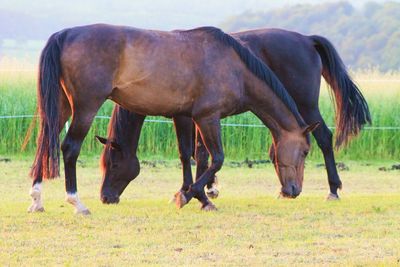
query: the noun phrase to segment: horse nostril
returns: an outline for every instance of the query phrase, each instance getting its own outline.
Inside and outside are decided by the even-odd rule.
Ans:
[[[292,197],[295,198],[300,195],[301,191],[301,188],[294,185],[292,185]]]
[[[118,204],[120,200],[118,195],[113,196],[107,195],[106,194],[101,196],[101,200],[103,204]]]
[[[297,192],[296,187],[297,186],[293,185],[291,186],[292,194],[290,195],[295,196],[296,194],[296,190]]]

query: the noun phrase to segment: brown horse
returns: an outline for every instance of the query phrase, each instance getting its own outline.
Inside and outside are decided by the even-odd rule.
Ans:
[[[284,185],[284,192],[293,197],[300,193],[304,170],[304,161],[310,146],[307,134],[319,124],[306,125],[301,116],[293,100],[271,70],[261,61],[235,39],[217,28],[205,27],[187,31],[163,32],[100,24],[67,29],[52,35],[41,54],[38,93],[38,112],[40,116],[40,129],[37,152],[31,173],[33,180],[31,191],[33,202],[28,211],[42,211],[43,207],[40,198],[42,178],[51,178],[59,175],[59,134],[64,124],[72,113],[72,121],[67,134],[61,146],[64,161],[67,201],[75,207],[77,213],[87,214],[89,211],[78,198],[76,179],[76,162],[84,139],[98,110],[106,99],[110,99],[127,109],[145,115],[177,116],[182,115],[192,117],[211,156],[211,165],[195,183],[185,192],[177,192],[177,207],[182,207],[194,197],[201,201],[203,210],[216,209],[205,194],[204,187],[222,166],[224,158],[220,133],[220,119],[229,116],[249,111],[253,112],[272,132],[275,148],[275,154],[279,177]]]
[[[332,145],[332,134],[322,119],[318,106],[321,73],[331,88],[336,101],[336,147],[346,144],[352,135],[357,135],[363,125],[371,121],[368,106],[363,96],[348,74],[340,57],[331,43],[325,38],[318,36],[306,36],[293,32],[277,29],[263,29],[231,34],[271,67],[295,101],[303,118],[308,124],[319,120],[322,124],[313,133],[324,156],[330,189],[329,199],[335,199],[339,198],[337,191],[341,184],[336,167]],[[104,203],[116,203],[127,185],[139,174],[139,162],[136,155],[136,151],[144,116],[130,112],[116,105],[109,126],[108,142],[110,145],[104,147],[101,163],[104,171],[101,192],[101,198]],[[186,191],[192,181],[190,162],[193,150],[192,137],[192,119],[178,115],[174,120],[178,141],[184,180],[181,190]],[[197,142],[196,149],[197,170],[196,179],[208,168],[208,154],[201,142]],[[216,197],[218,192],[211,181],[207,186],[209,188],[208,195]],[[274,160],[274,150],[271,146],[270,153],[271,159]],[[107,139],[98,137],[102,143],[107,144]],[[111,169],[111,165],[118,166]]]

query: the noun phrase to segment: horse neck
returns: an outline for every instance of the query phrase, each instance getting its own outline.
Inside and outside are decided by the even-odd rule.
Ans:
[[[294,116],[291,116],[287,117],[281,113],[275,113],[273,112],[265,115],[263,111],[260,117],[260,113],[255,114],[261,119],[265,126],[267,126],[276,140],[280,139],[282,135],[286,132],[297,132],[301,130],[301,128]]]
[[[256,87],[253,87],[250,91],[249,104],[250,110],[262,121],[264,125],[268,127],[275,138],[279,138],[284,132],[293,132],[300,131],[305,125],[304,121],[299,114],[294,114],[280,99],[269,87],[264,84],[260,84]]]

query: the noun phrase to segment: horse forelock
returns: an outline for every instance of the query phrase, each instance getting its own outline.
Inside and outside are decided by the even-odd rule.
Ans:
[[[129,132],[126,129],[129,124],[132,114],[131,112],[125,109],[118,105],[115,105],[109,125],[108,132],[108,139],[116,142],[122,145],[121,143],[126,139],[124,139],[125,135]]]
[[[114,141],[123,146],[126,139],[125,136],[129,134],[129,129],[126,129],[129,124],[132,113],[118,105],[115,105],[109,124],[107,134],[107,140]],[[109,142],[106,143],[100,158],[100,169],[104,172],[106,168],[106,164],[109,158],[110,154],[109,152],[111,148],[111,146]]]

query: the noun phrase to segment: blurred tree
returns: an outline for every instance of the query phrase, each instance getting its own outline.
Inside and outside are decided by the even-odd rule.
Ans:
[[[366,3],[362,8],[356,9],[348,2],[338,2],[334,3],[325,3],[317,5],[300,5],[264,12],[247,12],[229,19],[222,24],[223,28],[228,31],[236,31],[248,29],[277,27],[300,32],[304,34],[316,34],[324,36],[331,40],[341,55],[347,65],[354,69],[377,68],[382,71],[396,70],[400,70],[400,3],[394,2],[387,2],[380,4],[373,2]]]

